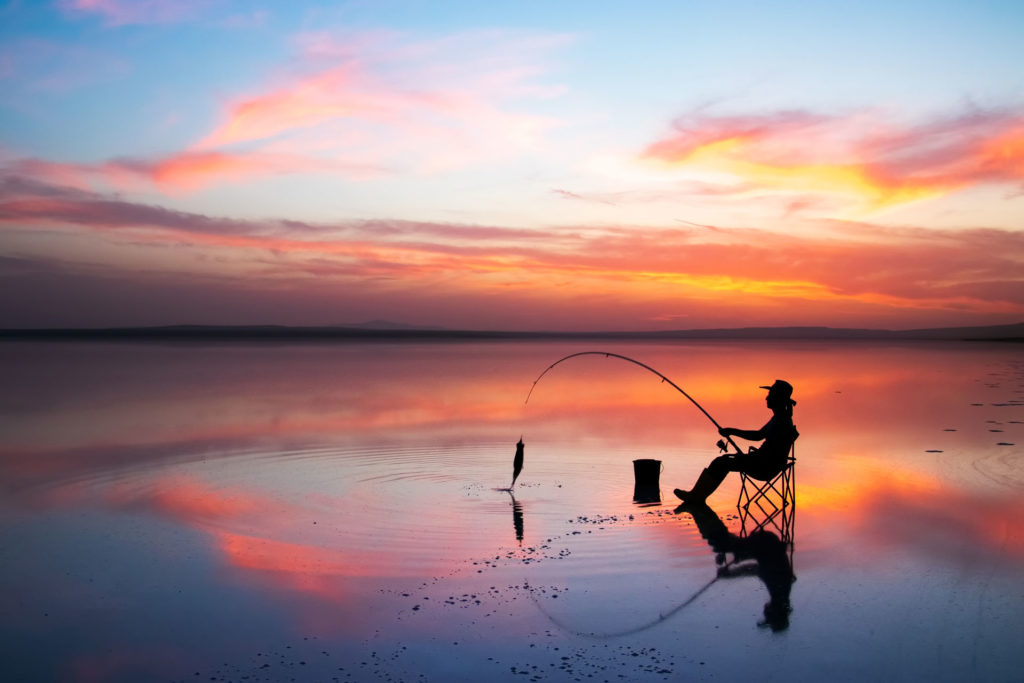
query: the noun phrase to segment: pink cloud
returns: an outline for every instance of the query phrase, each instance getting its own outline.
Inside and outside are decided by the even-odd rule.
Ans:
[[[335,118],[366,115],[376,107],[369,97],[344,92],[353,84],[353,67],[343,66],[294,82],[275,90],[240,99],[228,106],[227,120],[199,142],[199,148],[207,148],[239,142],[273,137],[283,132],[315,125]]]
[[[314,144],[354,158],[427,171],[457,167],[486,158],[490,164],[503,155],[515,155],[539,146],[544,132],[556,123],[550,118],[524,112],[516,106],[521,100],[554,97],[561,89],[536,82],[543,70],[536,62],[544,46],[549,50],[557,40],[491,33],[485,35],[469,34],[434,42],[414,42],[396,35],[380,33],[338,36],[311,34],[301,36],[298,65],[255,92],[235,96],[226,105],[219,124],[195,146],[204,150],[245,143],[273,144],[288,149]],[[525,41],[538,48],[531,52],[514,49]]]
[[[92,163],[71,163],[29,159],[6,165],[24,173],[65,185],[103,189],[138,189],[141,182],[168,191],[192,190],[216,184],[272,175],[307,173],[337,174],[352,179],[364,179],[386,172],[434,172],[481,162],[492,163],[533,150],[554,122],[546,117],[522,113],[512,104],[524,97],[550,96],[556,91],[534,83],[542,70],[528,63],[537,55],[495,56],[526,38],[483,45],[477,35],[433,43],[402,43],[394,36],[372,35],[338,38],[322,35],[303,38],[298,65],[256,91],[234,97],[224,104],[220,123],[193,145],[165,156],[144,159],[118,158]],[[155,16],[174,16],[192,6],[178,3],[81,2],[77,9],[102,12],[122,22],[151,10]],[[470,56],[459,51],[468,45],[478,52]]]
[[[193,190],[215,183],[237,182],[253,178],[280,175],[306,173],[329,173],[360,180],[379,175],[384,169],[367,164],[312,156],[269,151],[235,152],[202,150],[181,152],[160,158],[144,159],[119,158],[97,163],[71,163],[53,162],[37,159],[21,159],[7,165],[20,174],[53,183],[81,189],[109,189],[132,190],[154,186],[165,191]]]
[[[386,172],[429,173],[484,162],[491,164],[535,150],[553,122],[550,118],[523,112],[516,105],[525,98],[550,97],[559,90],[535,82],[543,70],[534,64],[539,50],[556,44],[557,40],[490,33],[465,35],[440,41],[418,43],[383,34],[301,36],[299,57],[267,84],[227,100],[217,124],[193,145],[166,155],[147,158],[116,158],[84,164],[26,158],[11,166],[33,176],[80,188],[134,190],[146,183],[164,191],[178,192],[270,175],[305,173],[338,174],[350,179],[365,179]],[[143,21],[143,17],[171,19],[197,7],[186,3],[123,3],[110,0],[79,0],[73,6],[78,11],[100,12],[115,22]],[[54,88],[74,81],[74,71],[58,71]],[[63,54],[56,45],[34,45],[32,49],[52,56]],[[508,56],[504,52],[524,44],[537,50]],[[9,72],[18,68],[6,52],[0,52]],[[81,58],[54,60],[79,64]],[[35,77],[32,88],[46,81]]]
[[[134,171],[164,188],[185,189],[195,189],[215,182],[236,181],[251,177],[300,173],[325,172],[341,175],[351,178],[364,179],[380,173],[380,168],[364,164],[289,154],[252,152],[248,153],[230,153],[214,151],[197,151],[182,153],[151,162],[113,162],[109,166],[114,173]]]

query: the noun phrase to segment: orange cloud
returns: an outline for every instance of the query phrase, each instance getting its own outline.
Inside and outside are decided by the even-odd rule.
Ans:
[[[904,129],[881,120],[879,115],[819,116],[801,112],[784,112],[772,115],[741,117],[696,117],[679,119],[672,134],[647,146],[642,155],[644,159],[690,169],[728,174],[742,181],[744,193],[754,189],[808,193],[832,193],[854,197],[874,208],[940,196],[978,184],[1024,181],[1024,114],[996,112],[973,114]]]
[[[1013,180],[1024,178],[1024,119],[1004,132],[980,143],[978,153],[979,165],[983,172]]]
[[[337,286],[358,282],[360,299],[405,296],[407,306],[427,286],[432,300],[450,313],[480,296],[505,299],[505,313],[564,309],[587,313],[578,302],[588,300],[591,315],[605,319],[601,307],[614,306],[636,312],[632,326],[714,308],[754,324],[818,324],[843,318],[837,309],[899,313],[915,311],[1015,316],[1024,313],[1024,290],[1020,286],[1024,235],[1016,231],[991,229],[931,230],[832,222],[815,224],[823,236],[806,236],[751,229],[618,227],[533,229],[388,220],[314,224],[300,221],[226,219],[135,203],[82,190],[46,184],[18,174],[0,178],[0,224],[16,230],[36,225],[70,233],[92,231],[138,257],[155,247],[173,246],[196,255],[229,257],[230,267],[208,271],[212,287],[227,286],[233,277],[248,292],[305,293],[304,298],[322,295],[340,303]],[[194,280],[205,272],[197,259],[182,273],[168,278]],[[24,273],[34,261],[9,259],[0,265]],[[39,175],[58,175],[64,169],[45,167]],[[131,246],[122,245],[116,234],[132,237]],[[797,312],[803,317],[770,318]]]

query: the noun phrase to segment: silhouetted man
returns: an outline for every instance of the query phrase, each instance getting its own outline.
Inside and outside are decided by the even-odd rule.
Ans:
[[[773,413],[772,418],[759,430],[744,430],[728,427],[719,429],[720,435],[727,437],[736,436],[749,441],[765,441],[759,448],[752,447],[747,454],[728,454],[717,457],[701,473],[691,490],[674,489],[674,494],[686,503],[703,503],[710,494],[714,492],[730,472],[741,472],[758,480],[769,481],[785,468],[790,451],[795,440],[799,435],[792,421],[793,407],[797,402],[792,399],[793,387],[785,380],[776,380],[773,385],[760,387],[769,390],[765,402]]]

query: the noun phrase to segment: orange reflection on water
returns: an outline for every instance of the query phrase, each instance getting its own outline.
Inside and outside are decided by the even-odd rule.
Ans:
[[[431,566],[403,567],[403,535],[420,535],[421,510],[394,509],[395,528],[374,539],[352,531],[373,512],[361,508],[378,492],[365,482],[406,476],[409,472],[369,470],[358,480],[346,469],[325,473],[339,483],[302,496],[270,481],[261,489],[237,479],[217,482],[173,469],[178,464],[250,451],[274,454],[331,446],[339,453],[338,467],[349,465],[346,452],[373,450],[427,460],[441,481],[466,476],[446,461],[446,443],[509,444],[503,460],[478,464],[467,486],[507,485],[513,444],[521,433],[528,446],[522,482],[542,488],[561,480],[578,486],[558,490],[563,505],[581,514],[630,508],[630,458],[657,457],[666,465],[661,481],[666,506],[673,486],[687,487],[716,452],[714,426],[671,387],[637,367],[599,356],[567,361],[543,378],[527,405],[522,404],[534,378],[553,361],[595,343],[560,342],[547,344],[474,344],[73,347],[31,352],[37,364],[12,365],[12,394],[20,397],[19,407],[0,414],[0,425],[11,435],[0,454],[5,489],[41,505],[74,506],[88,500],[115,510],[152,513],[206,533],[228,566],[281,587],[335,600],[348,599],[339,578],[402,575],[454,567],[488,540],[443,538],[448,545]],[[782,342],[628,343],[608,341],[599,345],[649,364],[679,383],[723,425],[756,429],[770,417],[760,385],[787,378],[796,388],[797,498],[803,528],[839,524],[877,545],[928,543],[938,532],[1020,559],[1022,508],[1003,499],[1021,483],[1011,467],[1001,482],[980,477],[993,457],[996,440],[1022,440],[1020,429],[1004,423],[1005,436],[991,436],[984,420],[1018,417],[990,406],[1010,394],[1010,350],[979,346]],[[463,511],[449,507],[464,491],[441,489],[425,474],[401,489],[410,504],[427,504],[437,526],[460,529]],[[309,531],[316,517],[353,520],[333,537]],[[712,500],[717,508],[735,504],[735,474]],[[528,511],[538,508],[528,487],[523,496],[530,533],[537,528]],[[62,369],[46,383],[37,382],[39,364]],[[506,527],[510,513],[504,500],[493,504]],[[407,456],[403,447],[426,449]]]

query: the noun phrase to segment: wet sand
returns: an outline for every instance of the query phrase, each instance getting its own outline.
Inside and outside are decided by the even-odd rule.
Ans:
[[[16,680],[435,681],[645,681],[761,679],[1016,680],[1024,658],[1017,643],[1024,620],[1024,366],[1017,346],[993,344],[619,344],[612,350],[642,359],[680,383],[724,424],[756,428],[768,417],[759,386],[782,376],[797,388],[796,514],[740,516],[733,476],[710,501],[713,518],[676,510],[671,488],[688,484],[715,452],[716,435],[703,416],[649,376],[598,358],[559,368],[523,407],[530,381],[554,359],[578,349],[571,343],[387,345],[1,345],[0,364],[11,381],[0,402],[2,493],[0,531],[3,656]],[[734,550],[763,522],[793,562],[787,618],[764,624],[774,559],[715,550],[707,537],[717,519]],[[662,459],[660,505],[634,504],[632,459]],[[526,441],[525,466],[512,495],[506,491],[519,434]]]

